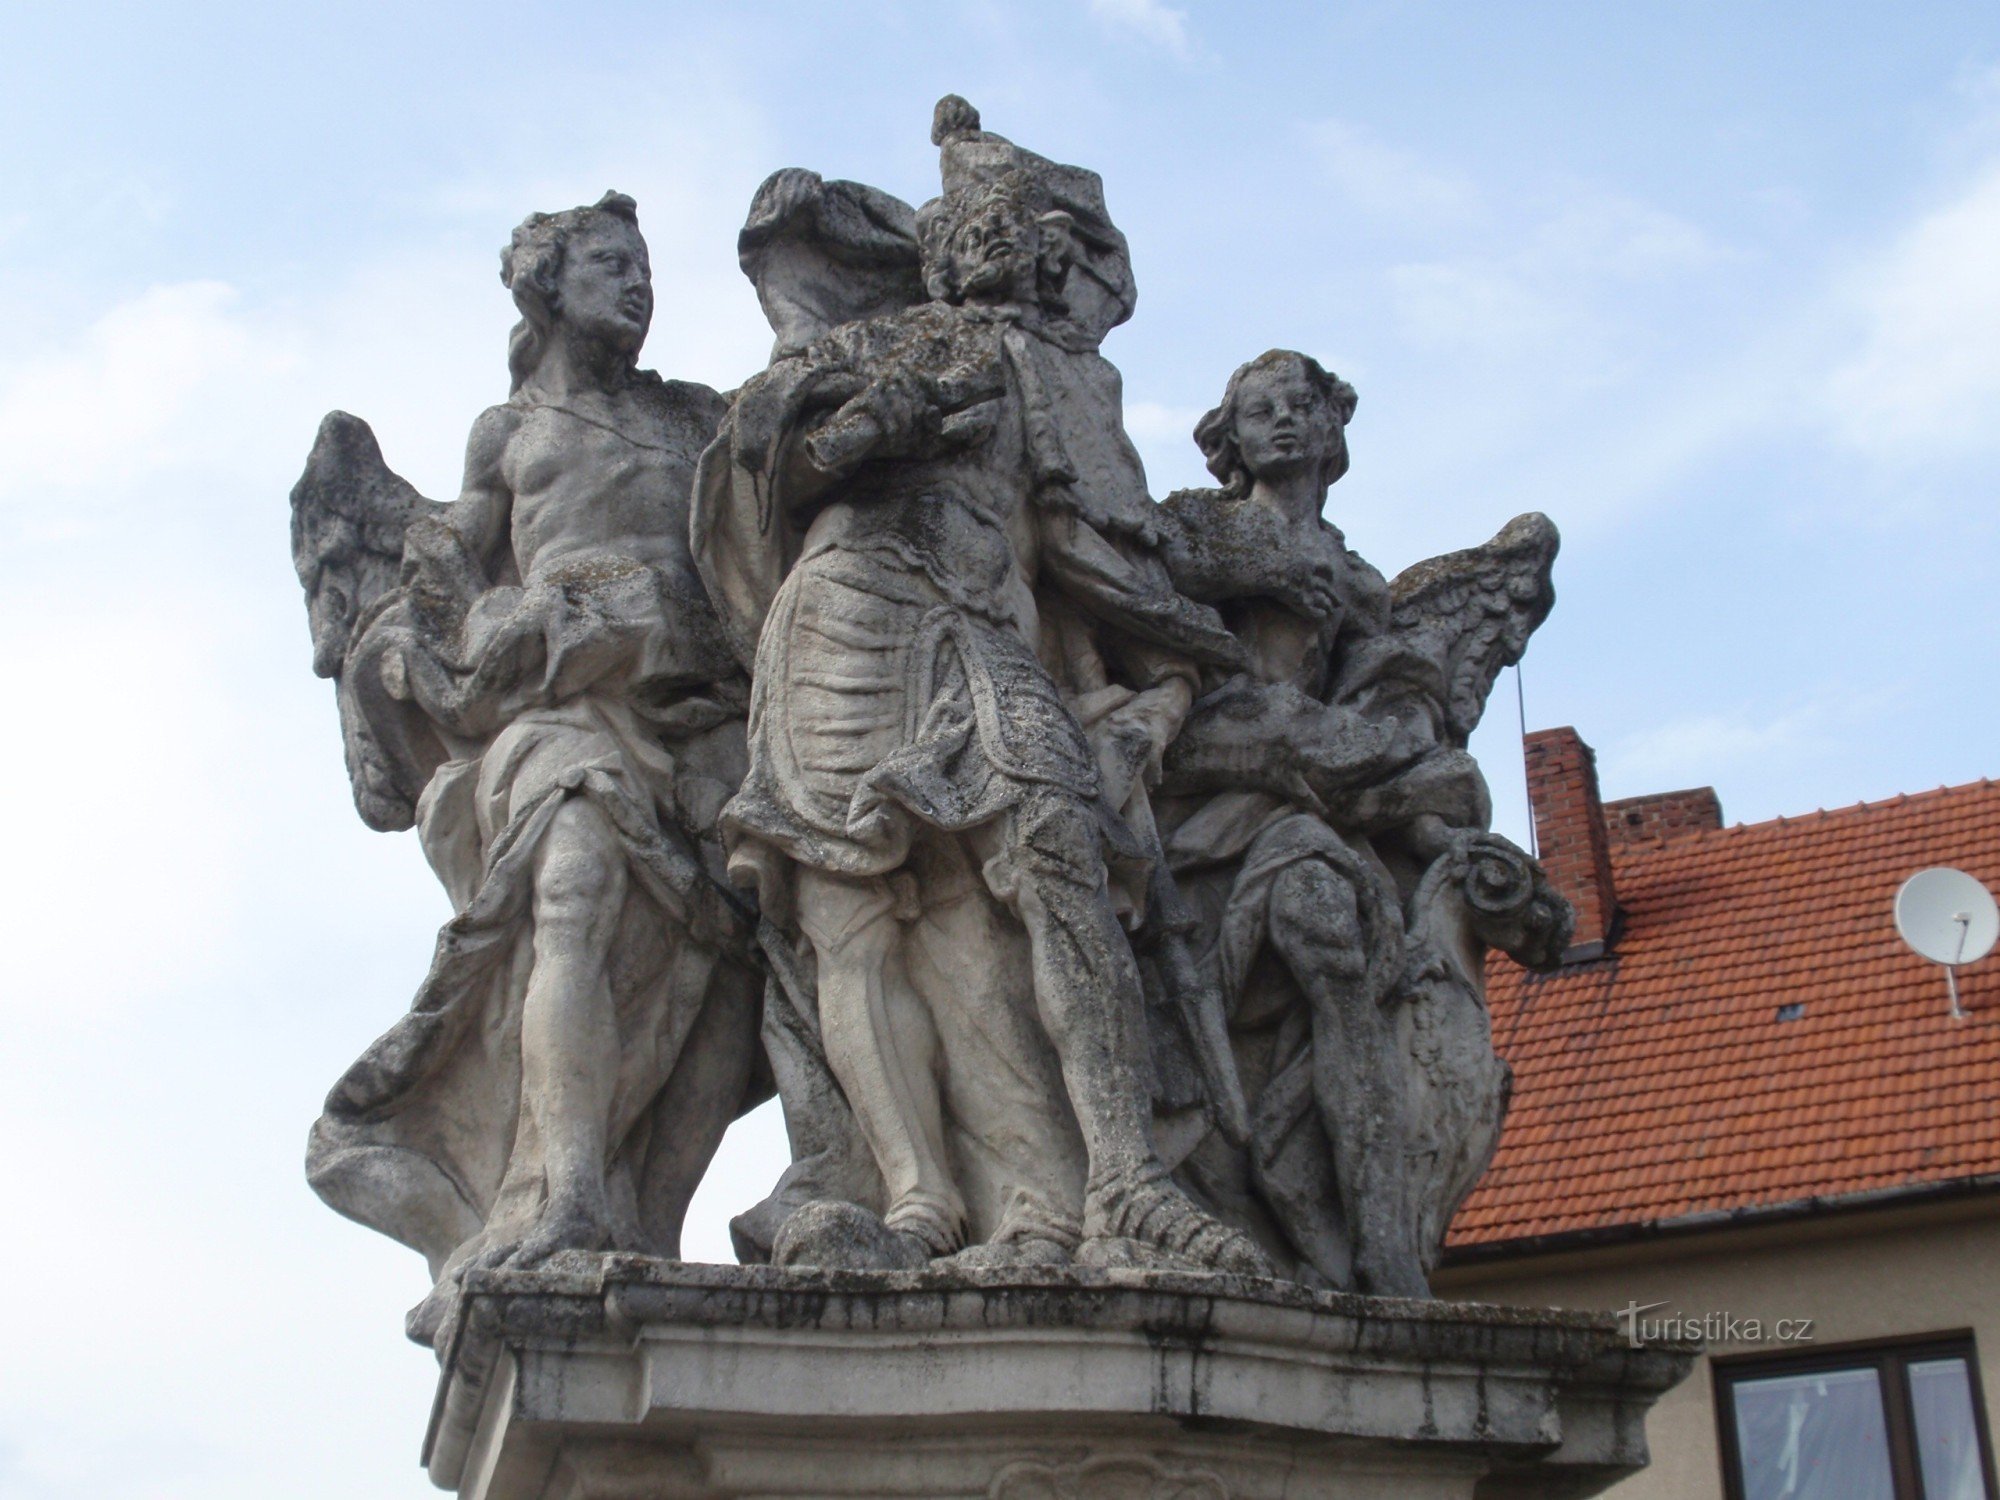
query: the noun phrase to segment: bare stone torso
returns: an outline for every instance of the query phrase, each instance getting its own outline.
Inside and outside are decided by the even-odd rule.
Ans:
[[[695,457],[676,441],[653,390],[633,386],[614,395],[579,394],[563,405],[526,403],[501,465],[514,497],[511,535],[515,558],[526,584],[566,575],[650,565],[680,577],[694,577],[688,546],[688,492]]]

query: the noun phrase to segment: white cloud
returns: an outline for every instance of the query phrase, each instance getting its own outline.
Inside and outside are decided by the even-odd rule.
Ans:
[[[257,386],[286,371],[288,351],[257,339],[239,316],[235,290],[217,281],[198,281],[152,288],[107,310],[67,348],[27,360],[0,374],[0,449],[9,455],[0,472],[0,497],[49,490],[79,490],[132,478],[185,459],[190,438],[189,419],[202,404],[219,399],[225,385]]]
[[[534,128],[493,148],[505,168],[450,180],[409,208],[413,228],[400,244],[322,284],[254,295],[214,278],[155,285],[49,330],[38,343],[0,354],[0,518],[20,537],[50,539],[100,526],[122,505],[154,503],[156,487],[171,474],[253,483],[281,506],[325,411],[339,407],[374,424],[389,463],[426,493],[445,498],[456,488],[465,432],[480,409],[506,396],[505,345],[515,312],[498,278],[496,251],[526,212],[593,200],[611,184],[635,195],[653,253],[659,309],[643,359],[666,374],[728,387],[765,362],[770,336],[735,259],[732,232],[770,160],[762,118],[718,86],[698,87],[650,110],[617,109],[556,145]]]
[[[1495,354],[1518,353],[1528,345],[1545,343],[1564,319],[1564,308],[1540,291],[1516,267],[1468,259],[1399,265],[1387,272],[1391,291],[1407,334],[1421,343],[1487,351]]]
[[[755,1205],[769,1192],[790,1160],[790,1150],[780,1103],[773,1098],[732,1124],[691,1202],[683,1232],[682,1254],[685,1259],[729,1264],[736,1258],[728,1227],[730,1219]]]
[[[1560,198],[1531,233],[1527,254],[1546,269],[1622,278],[1644,278],[1704,267],[1724,256],[1724,250],[1701,228],[1673,214],[1626,195],[1582,187]]]
[[[324,411],[337,405],[371,420],[391,465],[433,496],[451,492],[471,419],[506,391],[505,340],[513,315],[493,254],[524,212],[592,199],[613,183],[638,197],[662,288],[646,361],[669,374],[729,385],[762,363],[771,338],[733,258],[733,230],[769,157],[752,122],[676,91],[670,106],[714,134],[706,148],[630,107],[592,77],[615,119],[597,141],[536,119],[489,157],[503,169],[411,205],[396,246],[308,285],[194,279],[100,295],[82,278],[0,358],[0,555],[13,588],[0,612],[13,718],[0,747],[0,775],[15,792],[0,900],[0,1054],[19,1062],[0,1095],[7,1200],[38,1205],[40,1231],[0,1243],[0,1282],[110,1278],[135,1244],[177,1291],[158,1340],[120,1344],[119,1309],[52,1300],[23,1312],[14,1342],[36,1354],[0,1385],[0,1494],[60,1500],[138,1489],[159,1498],[421,1494],[429,1487],[414,1459],[435,1366],[400,1338],[400,1312],[423,1291],[421,1259],[329,1213],[300,1180],[301,1138],[328,1083],[409,1003],[447,906],[412,839],[368,833],[349,808],[329,686],[310,677],[302,607],[285,548],[286,496]],[[737,1132],[688,1242],[700,1253],[727,1255],[726,1218],[764,1193],[785,1159],[768,1112]],[[100,1349],[117,1346],[131,1379],[118,1434],[102,1439]],[[278,1343],[244,1307],[284,1309]]]
[[[1807,703],[1771,715],[1748,711],[1696,714],[1673,719],[1615,741],[1603,754],[1606,796],[1637,795],[1652,791],[1713,782],[1718,774],[1768,758],[1792,758],[1823,743],[1835,717],[1821,704]]]
[[[1336,121],[1312,126],[1329,173],[1348,202],[1407,249],[1375,270],[1387,326],[1368,335],[1424,367],[1424,377],[1383,403],[1364,392],[1365,434],[1350,492],[1386,486],[1396,497],[1381,507],[1382,551],[1417,550],[1443,516],[1475,527],[1487,507],[1561,508],[1566,518],[1621,512],[1660,495],[1663,484],[1775,405],[1769,393],[1748,387],[1768,374],[1769,357],[1742,360],[1736,343],[1695,342],[1677,309],[1706,306],[1722,272],[1747,260],[1704,227],[1621,189],[1571,178],[1512,178],[1477,184],[1453,167]],[[1689,359],[1715,367],[1706,381],[1685,374]]]
[[[1539,212],[1487,234],[1488,248],[1478,252],[1397,265],[1387,275],[1409,332],[1424,341],[1516,350],[1585,335],[1607,337],[1612,321],[1607,315],[1634,281],[1660,282],[1705,269],[1723,257],[1724,251],[1699,227],[1634,198],[1577,187],[1555,197]]]
[[[1837,441],[1876,458],[1929,457],[1941,452],[1991,451],[2000,444],[2000,426],[1993,418],[2000,401],[2000,159],[1986,164],[1953,200],[1923,216],[1842,290],[1863,325],[1860,348],[1834,371],[1826,386],[1827,415]]]
[[[1521,180],[1482,185],[1463,172],[1347,121],[1326,118],[1307,126],[1308,140],[1338,206],[1410,247],[1381,271],[1402,337],[1467,360],[1458,373],[1469,376],[1480,363],[1506,367],[1505,387],[1541,401],[1566,386],[1591,385],[1629,352],[1620,330],[1637,315],[1630,296],[1634,283],[1669,284],[1726,258],[1726,253],[1704,229],[1630,194],[1575,180]]]
[[[0,616],[16,728],[0,739],[0,781],[16,790],[9,818],[9,857],[0,873],[0,953],[5,953],[8,982],[0,988],[0,1016],[18,1007],[95,1015],[208,973],[241,933],[235,921],[242,852],[230,748],[241,740],[240,719],[204,665],[216,647],[213,627],[168,596],[119,601],[41,594],[17,599]]]
[[[1165,444],[1190,442],[1193,428],[1207,408],[1173,405],[1147,400],[1127,402],[1124,409],[1125,425],[1133,440],[1142,446],[1155,443]]]
[[[506,396],[505,339],[515,315],[486,248],[463,235],[408,248],[364,265],[306,300],[254,299],[211,279],[155,286],[110,307],[59,342],[0,365],[0,514],[24,538],[53,539],[100,525],[122,505],[154,503],[157,485],[177,474],[255,484],[280,504],[303,463],[319,419],[333,407],[353,411],[374,424],[390,465],[430,495],[447,499],[456,486],[464,434],[480,409]],[[763,362],[770,338],[724,236],[712,231],[741,210],[732,184],[641,182],[630,172],[622,179],[653,190],[641,208],[653,237],[661,304],[644,361],[668,374],[729,387]],[[492,187],[487,238],[497,245],[526,206],[563,200],[532,188],[507,194]],[[687,243],[696,225],[724,248],[710,255]]]
[[[267,487],[279,504],[302,463],[318,419],[329,406],[366,405],[372,391],[384,411],[433,427],[440,438],[504,390],[504,375],[479,381],[474,365],[498,366],[505,319],[454,284],[456,266],[420,256],[365,268],[310,307],[250,303],[237,289],[212,280],[155,286],[109,308],[62,345],[0,367],[0,446],[10,457],[0,474],[0,507],[28,538],[59,536],[100,523],[124,505],[157,503],[157,487],[170,476],[192,474]],[[430,468],[449,481],[460,439],[454,434],[439,447]],[[472,353],[483,345],[490,353],[482,363]]]
[[[1130,32],[1182,59],[1192,56],[1192,42],[1188,31],[1186,11],[1166,6],[1159,0],[1090,0],[1090,12],[1110,27]]]
[[[1308,140],[1330,184],[1352,207],[1386,224],[1424,229],[1448,228],[1472,223],[1485,215],[1485,204],[1477,187],[1466,178],[1430,165],[1417,154],[1385,142],[1358,125],[1330,118],[1308,126]]]
[[[1150,400],[1127,401],[1124,408],[1125,427],[1143,459],[1152,492],[1161,497],[1174,489],[1211,483],[1199,451],[1192,441],[1193,428],[1208,407],[1174,405]]]
[[[1716,704],[1714,678],[1704,677],[1712,705],[1669,714],[1628,734],[1608,734],[1598,757],[1603,796],[1614,799],[1702,785],[1715,786],[1730,821],[1755,822],[1844,805],[1935,784],[1955,753],[1956,713],[1916,679],[1818,670],[1805,665],[1785,674],[1794,686],[1758,697],[1755,687]],[[1959,780],[1983,771],[1978,747],[1967,745]]]
[[[1645,277],[1708,264],[1723,252],[1697,225],[1629,195],[1582,182],[1508,184],[1504,192],[1488,193],[1467,176],[1404,147],[1385,141],[1356,123],[1326,118],[1307,126],[1308,141],[1326,179],[1345,204],[1380,225],[1457,247],[1483,243],[1487,258],[1504,261],[1516,272],[1538,271],[1550,274]]]

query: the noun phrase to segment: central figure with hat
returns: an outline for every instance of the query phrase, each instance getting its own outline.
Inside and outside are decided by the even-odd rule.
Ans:
[[[1147,793],[1205,666],[1239,666],[1242,650],[1215,612],[1178,594],[1167,574],[1143,468],[1123,428],[1120,380],[1097,346],[1135,303],[1129,258],[1095,173],[1051,162],[982,129],[970,105],[948,96],[936,111],[944,190],[918,212],[870,188],[782,172],[761,190],[740,244],[782,342],[772,366],[746,384],[700,470],[692,521],[698,565],[754,678],[748,777],[722,819],[732,876],[759,893],[772,972],[764,1024],[796,1157],[775,1193],[733,1226],[745,1258],[845,1268],[1067,1260],[1264,1272],[1260,1251],[1180,1192],[1161,1154],[1209,1129],[1246,1130],[1217,1007],[1185,956],[1186,915],[1161,864]]]

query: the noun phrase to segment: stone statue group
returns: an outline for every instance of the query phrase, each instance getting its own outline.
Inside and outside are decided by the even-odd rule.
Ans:
[[[423,1252],[436,1282],[410,1330],[431,1339],[468,1271],[613,1251],[676,1257],[687,1204],[731,1120],[776,1092],[794,1160],[731,1227],[742,1260],[845,1269],[1071,1264],[1222,1270],[1384,1295],[1422,1296],[1449,1218],[1493,1153],[1509,1081],[1491,1046],[1480,976],[1489,946],[1540,967],[1558,960],[1571,917],[1529,856],[1489,830],[1489,796],[1466,744],[1491,687],[1551,608],[1555,529],[1539,514],[1386,582],[1322,515],[1356,394],[1307,355],[1273,350],[1238,369],[1193,434],[1219,486],[1152,499],[1100,342],[1135,306],[1130,258],[1095,175],[1016,147],[955,96],[937,106],[943,190],[919,210],[870,187],[784,170],[758,190],[738,247],[778,339],[770,364],[728,396],[637,368],[655,298],[631,198],[527,218],[501,256],[517,309],[509,397],[473,424],[461,496],[433,504],[388,470],[365,423],[330,414],[293,496],[293,554],[307,595],[317,672],[334,680],[356,804],[372,828],[415,828],[454,905],[412,1009],[337,1082],[309,1141],[310,1181],[331,1206]]]

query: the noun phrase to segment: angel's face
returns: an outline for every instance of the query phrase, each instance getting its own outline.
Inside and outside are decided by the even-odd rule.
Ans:
[[[1243,378],[1237,393],[1235,435],[1244,466],[1253,479],[1280,479],[1321,466],[1331,449],[1336,429],[1335,417],[1324,398],[1299,367],[1290,364],[1255,370]]]
[[[558,317],[583,336],[609,344],[623,354],[636,355],[646,336],[654,306],[647,247],[636,226],[614,215],[598,214],[569,238],[558,277]]]

